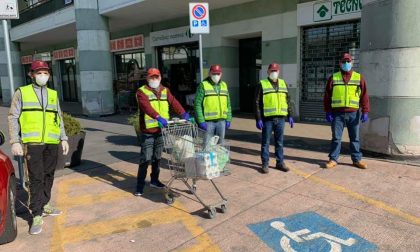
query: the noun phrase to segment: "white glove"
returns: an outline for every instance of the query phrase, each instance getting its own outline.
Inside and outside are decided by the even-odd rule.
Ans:
[[[21,144],[19,143],[13,143],[11,149],[12,154],[15,156],[23,156],[23,149]]]
[[[63,151],[63,155],[67,155],[69,151],[69,146],[68,142],[64,140],[64,141],[61,142]]]

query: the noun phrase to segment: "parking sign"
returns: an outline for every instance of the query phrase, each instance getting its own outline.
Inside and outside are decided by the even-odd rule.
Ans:
[[[210,33],[210,29],[209,14],[208,3],[189,3],[190,28],[192,34],[206,34]]]
[[[0,19],[17,19],[19,18],[19,14],[18,9],[17,0],[1,0],[0,3]]]

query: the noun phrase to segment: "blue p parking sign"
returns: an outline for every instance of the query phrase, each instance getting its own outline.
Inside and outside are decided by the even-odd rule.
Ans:
[[[328,219],[314,212],[305,212],[287,217],[274,219],[255,224],[249,224],[248,227],[262,240],[275,251],[284,251],[288,252],[307,251],[328,252],[349,251],[360,252],[375,251],[378,249],[376,245],[351,232],[345,228],[340,226]]]

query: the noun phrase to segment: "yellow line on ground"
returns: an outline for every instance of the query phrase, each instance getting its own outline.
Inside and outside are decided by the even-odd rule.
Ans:
[[[80,196],[75,197],[67,196],[68,195],[63,196],[63,207],[68,208],[77,207],[81,206],[108,202],[120,200],[126,198],[133,197],[132,193],[129,193],[125,191],[121,190],[112,190],[112,191],[101,193],[95,194],[91,194]]]
[[[291,170],[298,175],[304,178],[323,185],[328,187],[334,190],[345,194],[351,197],[359,200],[378,208],[390,213],[417,225],[420,225],[420,218],[410,214],[402,211],[387,204],[383,202],[363,195],[348,189],[342,186],[333,183],[313,175],[291,167]]]
[[[64,180],[57,183],[57,198],[56,203],[57,207],[63,210],[63,214],[55,218],[53,229],[53,234],[51,244],[51,251],[64,251],[65,245],[94,239],[114,234],[152,226],[181,222],[191,234],[197,242],[190,247],[182,249],[181,251],[220,251],[217,245],[213,244],[209,235],[205,233],[205,230],[199,226],[197,220],[188,213],[179,202],[175,202],[173,207],[169,207],[139,214],[85,224],[81,225],[66,227],[66,221],[69,211],[72,207],[95,204],[99,202],[109,202],[133,196],[129,193],[121,190],[108,192],[94,195],[90,194],[76,197],[72,197],[68,195],[71,186],[89,185],[95,183],[96,177],[85,177],[78,179]]]

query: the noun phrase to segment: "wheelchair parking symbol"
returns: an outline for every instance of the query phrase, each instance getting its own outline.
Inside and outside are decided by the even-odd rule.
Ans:
[[[251,230],[270,247],[275,251],[295,252],[306,251],[341,252],[342,251],[376,251],[378,247],[359,236],[323,217],[313,212],[306,212],[287,217],[275,219],[255,224],[247,225]]]

